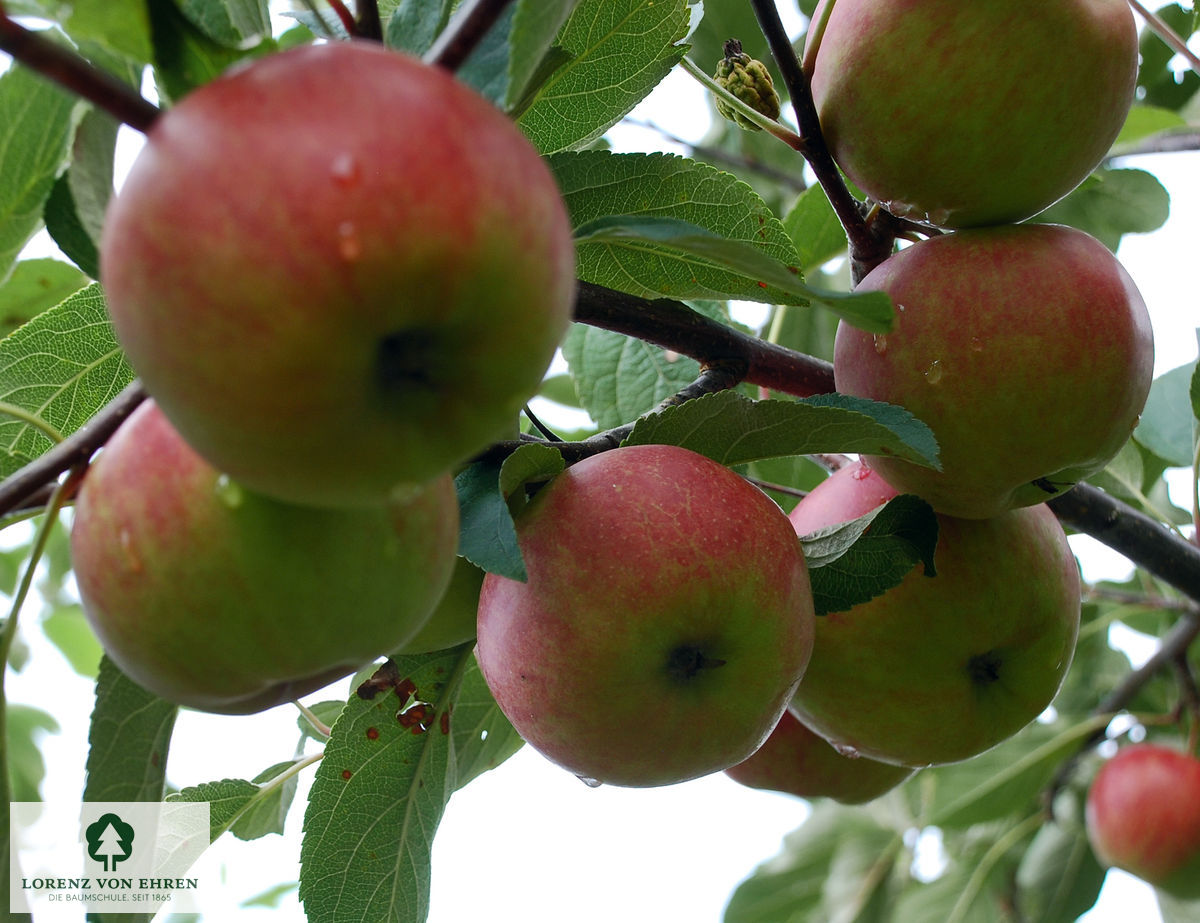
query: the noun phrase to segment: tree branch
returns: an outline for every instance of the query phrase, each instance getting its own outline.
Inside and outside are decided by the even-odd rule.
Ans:
[[[64,472],[88,461],[146,396],[139,382],[135,381],[126,388],[82,427],[40,456],[0,483],[0,516],[17,508],[28,498]]]
[[[450,71],[455,71],[463,64],[501,15],[512,0],[467,0],[461,6],[424,56],[425,62],[439,66]]]
[[[143,133],[147,133],[161,113],[160,109],[141,96],[137,90],[109,73],[93,65],[68,47],[55,43],[39,33],[25,28],[11,19],[0,3],[0,49],[17,61],[99,107],[120,121]]]
[[[1091,485],[1079,483],[1069,491],[1048,501],[1049,506],[1063,523],[1092,536],[1122,554],[1135,564],[1169,584],[1193,600],[1200,600],[1200,548],[1174,534],[1156,520]]]
[[[746,363],[745,381],[799,397],[834,391],[832,364],[765,341],[700,314],[681,302],[668,299],[647,299],[581,281],[577,287],[575,321],[629,335],[688,356],[706,365],[732,361]]]

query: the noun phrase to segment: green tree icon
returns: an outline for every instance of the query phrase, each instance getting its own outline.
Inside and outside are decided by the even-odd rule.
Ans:
[[[132,853],[132,846],[135,836],[133,827],[114,813],[107,813],[85,828],[88,855],[94,860],[102,863],[106,872],[114,872],[116,864],[129,858]]]

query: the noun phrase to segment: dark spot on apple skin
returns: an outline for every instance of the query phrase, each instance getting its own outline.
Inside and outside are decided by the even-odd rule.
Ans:
[[[376,375],[378,388],[385,394],[405,393],[414,389],[430,389],[437,386],[439,377],[437,373],[441,364],[440,349],[437,336],[430,331],[417,328],[396,331],[382,337],[378,343],[376,357]]]
[[[968,659],[967,670],[972,682],[977,685],[989,685],[998,681],[1000,677],[1000,671],[1004,661],[995,650],[976,655]]]
[[[705,654],[701,645],[684,643],[675,647],[668,653],[666,668],[669,677],[675,682],[684,683],[692,680],[703,671],[719,667],[725,665],[726,661],[709,657]]]

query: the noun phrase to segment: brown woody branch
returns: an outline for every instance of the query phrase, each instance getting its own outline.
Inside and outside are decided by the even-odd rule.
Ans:
[[[746,367],[744,381],[797,396],[809,396],[834,391],[832,364],[765,341],[700,314],[681,302],[668,299],[647,299],[581,281],[577,286],[575,321],[632,336],[690,357],[705,365],[727,362],[743,362]]]
[[[848,237],[853,279],[855,283],[891,254],[897,230],[890,214],[882,209],[871,210],[869,221],[862,205],[849,191],[824,140],[809,82],[780,17],[774,0],[750,0],[761,30],[767,41],[788,93],[804,143],[802,153],[825,192]]]
[[[463,3],[424,57],[425,61],[451,71],[457,70],[466,60],[499,18],[512,0],[469,0]]]
[[[135,380],[82,427],[40,456],[0,483],[0,516],[27,506],[30,499],[64,472],[87,463],[93,454],[104,445],[115,430],[147,396],[139,383]]]
[[[148,132],[161,113],[160,109],[140,95],[137,90],[109,73],[93,65],[68,47],[55,43],[38,32],[24,28],[9,17],[0,3],[0,49],[13,57],[17,61],[99,107],[127,125],[144,133]]]

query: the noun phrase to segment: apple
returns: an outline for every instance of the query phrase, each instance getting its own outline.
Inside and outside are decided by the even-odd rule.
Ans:
[[[253,61],[196,90],[159,118],[106,217],[101,246],[101,275],[116,333],[134,369],[180,433],[211,464],[245,485],[284,500],[328,506],[375,505],[398,483],[420,483],[442,473],[505,433],[540,382],[570,319],[575,282],[572,232],[555,180],[534,148],[502,112],[444,71],[369,41],[303,46]]]
[[[475,638],[478,604],[484,573],[481,569],[466,559],[459,557],[455,565],[449,585],[437,606],[416,635],[404,644],[396,653],[409,655],[442,650],[462,644]]]
[[[497,704],[523,738],[552,761],[591,781],[626,786],[655,786],[679,782],[722,770],[749,757],[775,726],[804,671],[812,650],[813,605],[804,555],[784,513],[769,498],[725,466],[681,447],[649,445],[617,448],[576,463],[544,487],[515,518],[518,541],[528,574],[527,583],[489,573],[484,580],[478,612],[477,661]]]
[[[71,554],[84,612],[107,654],[131,679],[165,699],[201,710],[232,714],[253,713],[305,695],[402,646],[421,628],[449,583],[457,546],[458,506],[449,474],[375,509],[328,510],[287,504],[246,489],[220,474],[181,439],[152,400],[145,402],[122,424],[85,474],[76,503],[70,541]]]
[[[1139,57],[1136,25],[1126,0],[893,0],[837,0],[822,30],[828,0],[823,0],[814,14],[805,53],[812,90],[825,139],[839,166],[866,194],[900,217],[956,228],[1016,222],[1036,214],[1075,188],[1101,161],[1120,131],[1133,100]]]
[[[807,799],[827,797],[844,804],[861,804],[871,801],[894,788],[911,776],[914,770],[910,767],[881,762],[864,757],[841,754],[830,744],[807,727],[791,711],[786,711],[761,748],[745,761],[724,771],[729,777],[748,787],[783,792]]]
[[[1102,864],[1118,867],[1181,899],[1200,899],[1200,759],[1159,744],[1145,743],[1124,747],[1101,767],[1088,791],[1085,812],[1087,834],[1096,855]]]
[[[1080,585],[1077,567],[1061,526],[1045,504],[1002,513],[988,520],[964,520],[938,515],[939,535],[934,557],[936,576],[927,576],[919,566],[898,585],[867,602],[817,618],[814,655],[790,706],[799,719],[843,752],[913,767],[962,761],[988,749],[1032,722],[1052,701],[1070,665],[1080,622]],[[835,472],[798,503],[789,516],[798,534],[805,535],[859,517],[879,505],[889,492],[880,474],[858,461]]]
[[[923,497],[936,511],[963,518],[988,518],[1010,508],[1041,503],[1103,468],[1128,440],[1144,406],[1152,380],[1154,349],[1148,311],[1130,276],[1106,247],[1082,231],[1056,225],[1025,225],[965,231],[921,241],[891,256],[862,279],[858,291],[886,291],[897,307],[895,330],[876,336],[841,323],[835,339],[834,369],[836,388],[845,393],[901,405],[930,426],[940,445],[941,471],[879,455],[868,460],[895,489]]]

